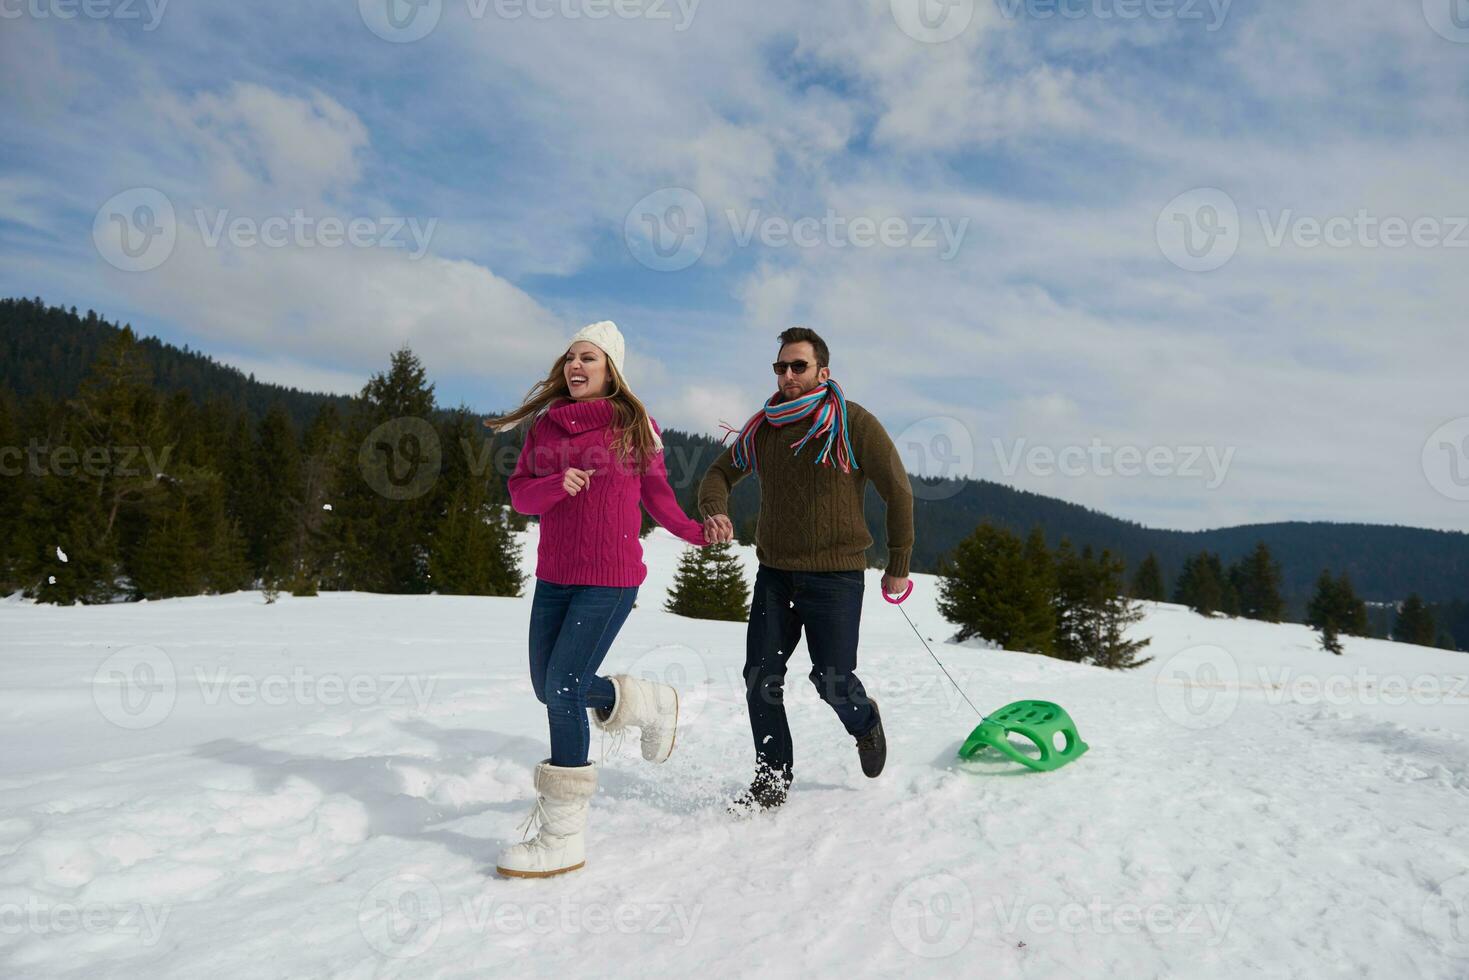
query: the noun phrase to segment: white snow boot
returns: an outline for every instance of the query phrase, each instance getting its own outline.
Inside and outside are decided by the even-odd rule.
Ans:
[[[498,858],[497,871],[504,876],[532,878],[549,877],[584,867],[586,855],[585,832],[589,803],[597,785],[597,768],[595,764],[579,767],[558,767],[544,761],[536,766],[534,781],[539,798],[526,823],[527,829],[539,829],[535,837],[506,848]]]
[[[615,675],[610,678],[616,693],[614,706],[605,718],[601,709],[592,710],[591,715],[594,723],[599,729],[614,735],[631,726],[641,730],[641,752],[644,759],[658,764],[667,760],[674,748],[679,709],[678,692],[671,686],[626,675]]]

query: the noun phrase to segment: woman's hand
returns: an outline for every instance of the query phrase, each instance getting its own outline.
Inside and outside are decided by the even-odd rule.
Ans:
[[[591,475],[597,471],[593,469],[584,470],[575,468],[569,468],[564,472],[563,487],[568,495],[573,497],[589,484]]]

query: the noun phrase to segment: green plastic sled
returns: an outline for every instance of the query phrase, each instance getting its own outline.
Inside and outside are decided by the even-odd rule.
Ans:
[[[994,713],[972,731],[959,750],[959,756],[967,761],[973,759],[986,749],[992,749],[1012,760],[1036,771],[1053,771],[1079,758],[1089,747],[1078,735],[1075,724],[1066,711],[1057,704],[1036,700],[1022,700],[1007,705]],[[1037,753],[1033,755],[1016,747],[1008,737],[1012,733],[1025,738],[1036,746]],[[1064,737],[1064,744],[1058,746],[1056,737],[1058,733]]]

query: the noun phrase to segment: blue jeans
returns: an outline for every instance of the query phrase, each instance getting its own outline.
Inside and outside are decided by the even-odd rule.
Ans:
[[[864,583],[863,571],[802,572],[782,570],[760,564],[756,575],[747,630],[747,644],[744,676],[750,721],[758,765],[789,776],[793,765],[793,747],[783,703],[783,688],[788,662],[804,630],[812,665],[809,678],[821,697],[834,711],[850,735],[859,737],[875,726],[877,719],[862,684],[855,674]]]
[[[595,674],[633,606],[639,588],[557,584],[536,579],[529,629],[529,667],[535,695],[547,707],[552,765],[566,767],[587,765],[590,737],[588,708],[612,709],[616,693],[611,681]]]

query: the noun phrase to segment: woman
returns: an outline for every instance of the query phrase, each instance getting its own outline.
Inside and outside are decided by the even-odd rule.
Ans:
[[[630,727],[640,728],[642,754],[649,762],[662,763],[674,748],[679,701],[673,687],[624,675],[601,677],[596,672],[631,609],[646,572],[640,544],[640,501],[658,523],[694,546],[708,543],[703,525],[685,516],[668,484],[659,429],[623,380],[624,340],[614,323],[605,321],[582,328],[559,361],[514,412],[484,422],[500,432],[533,418],[508,488],[514,510],[541,518],[529,640],[531,677],[536,696],[547,708],[552,756],[536,766],[534,783],[539,799],[530,821],[540,823],[536,837],[505,849],[496,870],[511,877],[547,877],[584,866],[586,815],[597,781],[597,767],[588,761],[588,709],[594,710],[597,727],[614,734]]]

